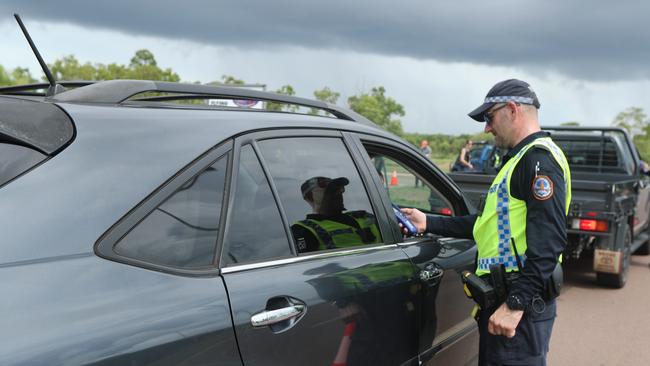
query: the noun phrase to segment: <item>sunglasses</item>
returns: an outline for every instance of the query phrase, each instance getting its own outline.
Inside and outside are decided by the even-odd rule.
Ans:
[[[484,122],[488,124],[490,124],[493,120],[494,115],[498,110],[502,109],[508,105],[507,103],[506,103],[494,109],[489,112],[484,113]]]

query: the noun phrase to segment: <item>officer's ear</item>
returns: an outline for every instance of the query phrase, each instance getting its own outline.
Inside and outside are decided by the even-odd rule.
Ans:
[[[310,190],[310,192],[308,192],[304,195],[304,199],[309,202],[313,202],[313,194]]]

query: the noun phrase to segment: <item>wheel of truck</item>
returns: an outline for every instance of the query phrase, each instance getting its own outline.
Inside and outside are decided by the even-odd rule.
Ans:
[[[631,230],[628,224],[626,224],[620,229],[624,231],[623,238],[623,255],[620,274],[617,274],[600,272],[596,272],[598,284],[609,287],[618,288],[623,288],[627,280],[630,265],[632,237]]]
[[[650,224],[649,222],[647,229],[646,229],[648,237],[648,240],[637,249],[634,254],[639,255],[649,255],[650,253]]]

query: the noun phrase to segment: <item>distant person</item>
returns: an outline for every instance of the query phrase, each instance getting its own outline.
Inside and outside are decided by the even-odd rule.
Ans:
[[[345,211],[343,196],[345,186],[349,184],[349,179],[342,177],[333,179],[326,177],[313,177],[301,184],[301,192],[304,199],[312,208],[313,213],[307,215],[306,219],[295,222],[291,227],[296,243],[299,252],[306,252],[355,246],[367,244],[378,243],[381,237],[375,216],[365,211]]]
[[[459,154],[455,162],[452,167],[451,171],[470,171],[474,169],[474,168],[470,161],[470,150],[474,143],[470,140],[466,140],[466,141]]]
[[[420,145],[420,153],[428,159],[430,159],[431,153],[432,151],[427,140],[421,140]],[[415,187],[419,187],[420,180],[416,175],[415,180]]]

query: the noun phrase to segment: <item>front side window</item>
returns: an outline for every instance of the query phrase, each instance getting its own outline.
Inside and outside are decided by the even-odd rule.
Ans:
[[[202,172],[186,182],[152,212],[115,245],[114,249],[117,254],[155,264],[180,268],[199,268],[211,265],[214,261],[216,242],[218,233],[226,173],[227,158],[224,156]]]
[[[394,158],[387,156],[380,152],[371,151],[368,152],[374,164],[375,170],[392,203],[400,207],[416,208],[424,212],[445,215],[449,216],[453,214],[452,207],[448,200],[430,184],[417,174],[414,169]]]
[[[259,145],[264,160],[268,167],[291,228],[292,235],[297,252],[304,253],[332,249],[350,248],[364,245],[377,244],[383,242],[375,216],[367,193],[360,176],[346,147],[340,138],[329,138],[303,137],[305,138],[285,138],[261,141]]]

